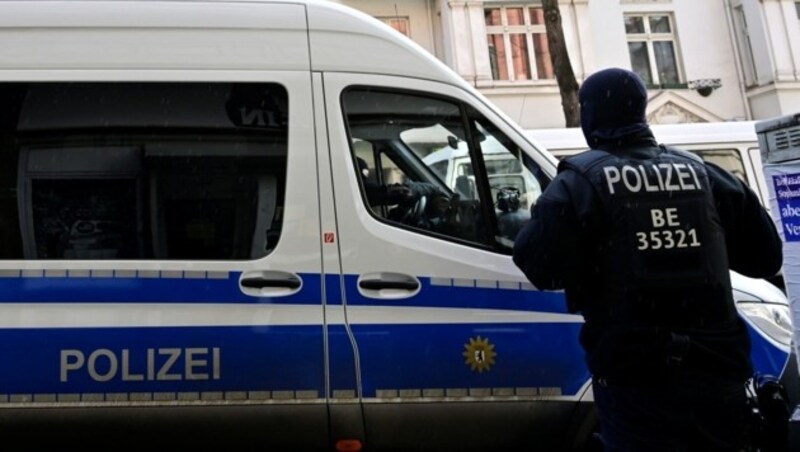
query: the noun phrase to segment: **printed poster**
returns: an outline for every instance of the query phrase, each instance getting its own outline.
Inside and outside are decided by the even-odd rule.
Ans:
[[[793,337],[796,348],[800,339],[800,284],[800,162],[794,162],[763,164],[763,170],[766,184],[769,191],[769,202],[767,206],[783,241],[784,266],[782,270],[793,323]]]

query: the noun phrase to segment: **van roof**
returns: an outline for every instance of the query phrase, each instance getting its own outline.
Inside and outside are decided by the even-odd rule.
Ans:
[[[694,123],[675,124],[653,125],[651,127],[656,138],[660,141],[673,144],[686,143],[737,142],[757,141],[754,121]]]
[[[757,142],[757,137],[755,129],[755,121],[739,121],[735,122],[693,123],[671,124],[654,124],[650,126],[654,135],[659,142],[672,145],[713,143],[722,142]],[[565,149],[583,149],[587,147],[585,139],[580,128],[568,128],[566,129],[534,129],[526,130],[526,135],[550,150]]]
[[[312,0],[262,0],[70,1],[0,0],[0,32],[4,38],[0,50],[0,70],[83,70],[102,69],[165,70],[180,69],[203,70],[289,70],[342,71],[407,76],[469,86],[463,79],[413,41],[375,18],[356,10],[330,1]]]

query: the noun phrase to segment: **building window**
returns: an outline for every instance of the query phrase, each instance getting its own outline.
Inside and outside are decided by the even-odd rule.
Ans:
[[[633,70],[639,74],[648,85],[676,85],[681,83],[679,62],[677,57],[676,42],[672,16],[660,13],[658,14],[628,14],[624,17],[628,46]]]
[[[744,12],[743,7],[740,5],[733,10],[734,18],[734,27],[739,55],[746,86],[754,86],[756,83],[756,73],[754,57],[746,16]]]
[[[410,38],[410,21],[408,17],[378,17],[378,19],[390,26],[397,31],[406,36]]]
[[[490,61],[493,79],[513,81],[528,80],[553,79],[554,75],[544,22],[544,13],[541,5],[529,5],[527,6],[496,6],[485,8],[485,20]]]

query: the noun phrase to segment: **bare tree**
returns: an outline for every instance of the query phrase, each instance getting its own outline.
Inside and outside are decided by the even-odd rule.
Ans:
[[[578,95],[579,86],[576,80],[565,43],[560,11],[557,0],[542,0],[549,51],[562,100],[562,105],[567,127],[576,127],[580,125],[580,117]]]

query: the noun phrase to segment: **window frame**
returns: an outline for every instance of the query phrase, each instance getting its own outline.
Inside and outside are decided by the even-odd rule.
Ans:
[[[359,84],[346,86],[339,94],[343,121],[351,156],[353,157],[353,172],[360,173],[355,157],[359,155],[353,144],[361,138],[353,136],[348,115],[346,96],[351,91],[362,90],[420,97],[453,104],[459,111],[459,120],[463,128],[468,149],[468,154],[475,176],[476,194],[479,201],[479,214],[488,222],[478,241],[427,229],[416,227],[387,218],[384,212],[370,205],[362,178],[357,177],[359,191],[361,202],[369,216],[386,225],[442,240],[507,255],[512,254],[512,249],[497,240],[500,228],[499,219],[496,209],[496,201],[492,194],[491,176],[487,172],[486,161],[479,137],[483,135],[477,125],[478,118],[492,125],[497,132],[504,135],[519,148],[521,164],[540,184],[542,192],[553,178],[543,170],[536,159],[524,151],[523,147],[476,107],[461,99],[427,91],[375,85]],[[439,174],[434,168],[423,163],[415,151],[408,147],[408,152],[414,156],[424,168],[420,169],[414,165],[398,164],[398,166],[409,170],[417,176],[424,174],[441,179]],[[373,146],[370,150],[373,161],[377,162],[384,158],[392,158]],[[376,172],[381,173],[380,164],[376,164]]]
[[[747,186],[751,186],[749,180],[749,176],[744,157],[741,149],[735,146],[724,146],[698,147],[683,147],[688,151],[693,153],[698,156],[705,162],[709,162],[731,173]],[[725,161],[737,161],[737,168],[731,168]]]
[[[18,219],[20,254],[0,257],[0,262],[13,260],[67,262],[115,261],[152,262],[206,261],[215,263],[254,262],[272,254],[282,236],[283,223],[280,211],[285,205],[289,135],[288,110],[284,110],[287,122],[271,132],[262,127],[268,125],[246,122],[254,117],[266,122],[266,114],[242,116],[240,123],[230,117],[228,127],[214,127],[206,123],[204,117],[222,116],[225,106],[218,95],[227,93],[229,101],[235,89],[250,85],[257,89],[272,88],[289,108],[289,88],[279,81],[250,82],[246,81],[160,81],[154,82],[77,80],[73,81],[7,82],[20,85],[17,89],[55,91],[62,93],[63,112],[79,112],[70,124],[51,119],[51,114],[38,115],[40,107],[36,100],[51,98],[39,93],[27,108],[30,123],[17,125],[6,132],[8,139],[2,151],[16,154],[18,162],[6,167],[15,168],[15,179],[3,189],[13,188]],[[204,256],[184,255],[177,252],[179,246],[166,244],[166,237],[170,234],[169,225],[157,222],[166,209],[160,203],[167,202],[174,193],[162,190],[158,198],[155,189],[169,169],[168,164],[154,164],[157,159],[197,159],[198,167],[180,172],[179,176],[214,177],[221,181],[220,187],[251,176],[257,188],[260,178],[274,176],[274,182],[282,181],[283,187],[275,186],[271,220],[278,220],[274,245],[255,255],[255,230],[262,225],[271,226],[273,222],[260,224],[257,211],[252,222],[232,227],[233,235],[216,240],[224,245]],[[92,192],[103,194],[102,184],[118,185],[122,182],[131,186],[134,199],[127,202],[134,217],[125,233],[135,237],[136,243],[130,247],[133,252],[122,255],[90,254],[98,250],[87,246],[84,255],[71,255],[72,250],[56,253],[41,247],[51,235],[41,235],[40,225],[52,218],[61,219],[36,200],[39,193],[56,192],[53,188],[43,191],[35,187],[78,186],[90,183],[96,186],[84,198],[92,198]],[[177,106],[170,112],[152,110],[152,96],[141,97],[142,88],[172,92],[176,86],[217,94],[194,108],[215,108],[195,123],[185,116],[187,103],[180,95],[169,99]],[[240,158],[279,159],[284,165],[271,167],[269,172],[254,171],[245,175],[228,167],[211,172],[195,170],[206,165],[209,158],[225,159],[233,167],[240,167]],[[75,202],[82,212],[70,217],[71,229],[79,229],[77,225],[112,223],[100,210],[111,203]],[[94,115],[104,114],[73,101],[98,90],[106,95],[106,113],[120,111],[105,122],[98,122]],[[132,99],[141,104],[136,121],[130,122],[124,112]],[[58,192],[64,198],[81,199],[62,187]],[[257,189],[251,193],[257,208],[263,200]],[[239,152],[218,152],[242,144],[247,147]],[[206,194],[204,200],[219,199],[216,193]],[[274,143],[278,151],[272,155],[268,143]],[[102,227],[99,232],[88,229],[77,232],[103,234]],[[220,251],[229,246],[235,254]],[[269,243],[265,232],[264,247]],[[206,141],[198,145],[198,137]],[[89,235],[84,241],[95,240]]]
[[[664,11],[658,12],[625,12],[623,16],[623,24],[627,18],[636,17],[641,18],[645,30],[641,33],[630,33],[625,30],[626,45],[633,43],[644,43],[648,53],[648,66],[653,80],[642,78],[649,87],[684,88],[686,82],[676,27],[676,21],[673,12]],[[673,55],[675,62],[675,69],[678,78],[678,82],[661,82],[661,75],[658,70],[658,63],[654,42],[671,42],[673,46]],[[650,21],[651,17],[667,17],[670,27],[670,32],[652,32]],[[633,62],[630,52],[630,47],[628,47],[628,56],[633,68]]]
[[[353,143],[359,138],[353,136],[348,110],[348,105],[346,97],[350,92],[359,90],[371,92],[378,92],[421,97],[449,103],[457,107],[459,112],[459,119],[469,142],[472,142],[473,131],[467,129],[468,125],[465,106],[462,100],[443,95],[422,91],[392,87],[356,84],[348,86],[339,93],[340,99],[340,104],[351,155],[357,156]],[[491,240],[496,229],[496,218],[490,226],[492,232],[486,231],[480,241],[474,241],[425,229],[419,228],[393,220],[385,216],[379,215],[369,202],[363,180],[358,176],[359,191],[363,206],[370,216],[376,220],[389,226],[428,236],[485,250],[498,251]],[[376,165],[376,173],[382,173],[381,163],[383,158],[392,158],[373,146],[371,151]],[[474,158],[473,146],[469,145],[470,160]],[[481,215],[486,215],[483,205],[481,201]],[[405,167],[413,173],[417,170],[412,167]],[[352,170],[358,172],[357,164],[353,158],[355,166]],[[377,175],[377,181],[381,183],[381,176]],[[416,155],[409,147],[408,153]],[[430,174],[435,174],[433,170],[429,168]],[[483,192],[478,195],[483,197]]]
[[[738,47],[739,59],[739,63],[743,72],[745,87],[751,87],[756,86],[758,81],[756,65],[750,35],[750,27],[747,21],[747,16],[745,13],[743,5],[739,4],[732,8],[732,17],[735,39],[734,44]],[[800,2],[795,2],[795,5],[800,5]]]
[[[409,16],[376,16],[377,19],[389,26],[396,31],[401,34],[407,37],[411,38],[411,22]],[[401,30],[394,24],[399,23],[404,24],[405,31]]]
[[[484,19],[485,30],[487,39],[487,52],[489,56],[492,80],[496,82],[522,82],[555,81],[555,70],[550,62],[553,77],[540,77],[537,63],[536,50],[534,43],[534,35],[543,34],[547,44],[547,37],[545,24],[532,24],[530,13],[532,9],[542,9],[542,2],[530,2],[510,4],[497,4],[485,2],[483,8],[485,19],[487,10],[500,9],[501,25],[488,25]],[[530,79],[517,79],[514,68],[511,38],[515,34],[524,34],[527,48],[527,68],[530,73]],[[488,41],[492,35],[502,35],[504,46],[507,50],[504,63],[508,74],[508,79],[495,77],[495,72],[492,67],[492,60],[494,59],[497,65],[503,64],[495,52],[493,59]],[[509,25],[507,10],[521,8],[523,12],[523,24],[517,25]],[[549,47],[546,52],[549,56]]]

